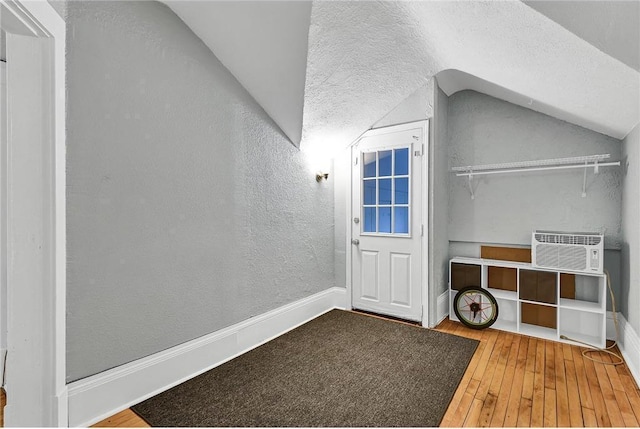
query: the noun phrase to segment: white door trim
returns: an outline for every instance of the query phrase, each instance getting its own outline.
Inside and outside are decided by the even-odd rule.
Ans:
[[[21,200],[42,199],[43,212],[35,213],[30,222],[42,223],[41,237],[36,237],[36,244],[25,244],[25,238],[13,233],[16,222],[8,226],[8,262],[11,275],[20,275],[21,267],[31,264],[42,272],[41,280],[27,288],[13,287],[9,278],[8,327],[7,406],[5,410],[5,426],[68,426],[68,414],[66,376],[66,190],[65,117],[65,23],[46,0],[0,0],[2,30],[7,31],[8,79],[8,92],[14,91],[10,75],[12,34],[33,37],[34,53],[42,58],[42,67],[36,72],[28,70],[32,76],[39,76],[38,94],[43,112],[38,118],[20,112],[20,106],[8,106],[8,124],[28,123],[43,124],[41,141],[29,146],[30,155],[42,160],[42,170],[33,167],[31,176],[23,172],[20,176],[21,182],[13,182],[18,173],[9,168],[8,186],[12,186],[12,206],[30,207]],[[34,408],[22,394],[11,394],[11,386],[20,386],[22,382],[38,387],[41,397],[40,406]],[[42,345],[43,354],[35,357],[17,343],[28,343],[34,337]],[[39,248],[25,257],[12,250],[30,246]],[[13,125],[9,125],[8,146],[10,150],[20,143],[11,133]],[[21,184],[27,181],[38,191],[36,195],[21,191]],[[12,160],[14,164],[20,163],[21,155],[14,153]],[[13,302],[21,302],[20,311],[12,311]],[[39,292],[41,299],[33,300],[33,292]],[[22,362],[19,366],[11,367],[12,362]],[[31,366],[39,371],[28,371]],[[22,72],[14,70],[17,76]]]
[[[422,259],[421,263],[422,267],[422,326],[429,327],[428,318],[429,309],[428,278],[428,239],[429,233],[427,225],[428,223],[428,195],[426,195],[428,188],[428,171],[429,135],[428,130],[429,120],[424,120],[374,129],[365,132],[348,146],[350,163],[351,169],[352,149],[357,143],[364,138],[420,128],[422,129],[424,144],[423,154],[421,158],[422,166],[421,188],[423,193],[422,197],[422,224],[425,225],[421,242],[422,250]],[[352,202],[354,185],[351,172],[349,174],[349,185],[346,195],[346,211],[347,215],[346,220],[346,275],[347,309],[352,309],[352,260],[351,243],[353,223]]]

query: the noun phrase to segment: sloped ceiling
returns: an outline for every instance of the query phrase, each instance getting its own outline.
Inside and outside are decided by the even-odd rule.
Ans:
[[[471,1],[387,2],[315,1],[312,6],[307,2],[208,2],[168,1],[169,5],[204,41],[295,143],[299,140],[296,130],[301,130],[302,147],[342,148],[368,129],[436,75],[449,77],[445,90],[450,93],[467,88],[485,90],[492,95],[617,138],[623,138],[638,123],[640,116],[640,72],[610,55],[620,56],[609,49],[579,37],[577,29],[571,31],[545,15],[517,0],[496,1]],[[604,38],[591,31],[593,40]]]
[[[607,54],[621,61],[637,71],[640,71],[640,1],[634,0],[622,1],[604,0],[577,1],[573,0],[522,0],[530,7],[543,14]]]
[[[307,56],[307,38],[310,24],[311,2],[303,1],[193,1],[167,0],[166,3],[212,51],[262,107],[296,147],[301,141],[305,75]]]

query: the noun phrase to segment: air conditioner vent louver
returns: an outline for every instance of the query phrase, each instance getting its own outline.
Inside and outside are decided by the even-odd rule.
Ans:
[[[561,244],[578,245],[596,245],[600,244],[602,237],[594,235],[583,235],[561,234],[535,233],[535,238],[538,242],[545,243]]]
[[[603,234],[581,234],[559,233],[540,231],[535,231],[532,235],[532,265],[539,267],[591,273],[603,273]]]

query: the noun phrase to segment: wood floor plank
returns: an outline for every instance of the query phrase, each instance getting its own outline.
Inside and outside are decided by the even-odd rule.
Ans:
[[[130,409],[125,410],[120,412],[111,417],[104,420],[92,426],[93,427],[150,427],[147,423]]]
[[[480,383],[476,396],[483,401],[487,394],[497,365],[488,365],[488,361],[486,368],[482,371],[477,371],[473,378],[479,379]],[[491,353],[489,360],[497,363],[502,350],[502,346],[504,341],[505,333],[501,332],[498,335]]]
[[[505,418],[503,423],[504,427],[515,427],[517,424],[519,407],[522,395],[525,373],[526,363],[529,341],[526,337],[520,337],[518,354],[512,381],[513,384],[510,392],[506,410]]]
[[[625,387],[621,380],[621,376],[617,369],[617,365],[604,365],[604,369],[606,370],[608,377],[611,383],[612,388],[618,390],[625,391]],[[603,358],[605,362],[611,363],[614,361],[612,356],[607,354],[603,354]]]
[[[624,374],[620,374],[619,377],[620,381],[624,387],[624,391],[626,392],[629,397],[633,397],[640,398],[640,393],[636,384],[634,380],[630,375]]]
[[[535,365],[536,359],[535,359],[537,351],[537,345],[538,339],[533,337],[528,337],[528,354],[526,366],[525,370],[528,372],[535,372]]]
[[[521,340],[521,336],[512,336],[511,347],[506,362],[506,367],[500,388],[498,394],[496,404],[490,423],[490,427],[501,427],[506,426],[505,421],[509,400],[512,394],[512,390],[515,386],[514,381],[514,376],[516,368]],[[510,426],[514,426],[516,421]]]
[[[570,418],[568,392],[567,387],[565,362],[563,348],[563,344],[559,343],[554,343],[555,353],[555,370],[556,402],[557,424],[558,427],[570,427]]]
[[[498,360],[496,369],[489,386],[487,397],[484,401],[483,408],[479,422],[479,427],[487,427],[491,426],[491,421],[493,416],[504,377],[507,363],[513,343],[513,334],[506,334],[503,340],[503,343]]]
[[[532,427],[531,422],[532,404],[532,400],[528,398],[521,398],[517,423],[516,427]]]
[[[478,427],[477,422],[478,422],[483,403],[484,402],[477,398],[474,399],[469,412],[467,415],[465,420],[462,426],[465,427]]]
[[[534,381],[536,366],[537,347],[538,339],[530,337],[528,340],[527,355],[525,365],[525,374],[523,378],[523,384],[516,426],[521,427],[527,427],[531,426],[531,419],[533,400]]]
[[[582,412],[582,407],[576,406],[576,404],[581,404],[577,378],[575,370],[575,365],[573,360],[565,360],[565,373],[567,392],[567,398],[570,405],[569,410],[570,427],[583,427],[584,423]]]
[[[562,347],[563,359],[573,361],[572,345],[566,343],[562,343]]]
[[[535,370],[533,384],[533,391],[531,417],[531,426],[536,427],[542,427],[544,422],[544,407],[545,385],[545,372],[546,368],[545,359],[545,340],[538,340],[536,348]]]
[[[555,347],[553,342],[549,341],[545,341],[545,378],[544,387],[547,389],[555,389]]]
[[[600,388],[604,399],[605,405],[611,424],[616,427],[624,427],[624,420],[622,417],[622,413],[618,407],[611,383],[608,377],[605,364],[593,362],[594,367]],[[590,353],[591,357],[600,361],[607,361],[607,356],[603,353]]]
[[[616,402],[622,416],[624,422],[624,426],[629,427],[639,427],[639,422],[635,415],[630,402],[626,393],[617,389],[613,390]]]
[[[460,402],[456,408],[456,409],[449,413],[447,419],[443,420],[442,427],[462,427],[475,398],[475,392],[479,383],[476,379],[471,381],[467,391],[463,395]],[[475,385],[475,390],[470,389]]]
[[[584,422],[584,427],[590,428],[593,427],[598,427],[598,424],[596,416],[594,410],[588,408],[582,407],[582,414]]]
[[[556,391],[554,389],[546,388],[544,390],[544,414],[543,421],[544,427],[556,427],[557,425]]]
[[[473,377],[479,381],[483,379],[485,371],[489,365],[490,359],[496,346],[496,342],[498,338],[499,331],[491,330],[489,332],[488,330],[489,336],[487,339],[487,345],[483,351],[481,358],[476,369],[474,372]]]
[[[610,427],[611,423],[606,408],[600,385],[599,384],[597,375],[595,371],[594,364],[591,360],[581,355],[582,361],[584,368],[584,374],[588,382],[594,411],[598,427]]]
[[[579,389],[580,399],[582,406],[592,410],[594,409],[589,382],[585,372],[583,357],[581,353],[581,349],[574,346],[572,349],[572,354],[574,358],[574,363],[578,385]]]
[[[628,396],[628,398],[637,421],[640,422],[640,398],[633,396]]]

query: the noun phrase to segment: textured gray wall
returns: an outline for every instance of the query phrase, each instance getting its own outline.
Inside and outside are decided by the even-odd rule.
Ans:
[[[334,286],[333,181],[317,184],[303,153],[293,147],[237,81],[174,13],[158,2],[71,2],[67,3],[68,151],[68,257],[67,378],[71,382],[176,345]]]
[[[623,188],[622,217],[623,241],[621,264],[622,279],[621,294],[619,302],[622,312],[636,333],[640,333],[640,124],[624,139],[623,144],[624,175]]]
[[[592,169],[587,176],[587,197],[581,197],[583,170],[568,170],[476,177],[476,199],[471,200],[466,178],[450,177],[450,212],[449,237],[451,241],[482,242],[510,244],[530,244],[531,231],[537,229],[568,231],[605,231],[605,248],[621,249],[621,195],[622,174],[620,168],[610,167],[600,169],[600,174],[595,176]],[[462,91],[451,96],[449,100],[450,167],[609,153],[613,160],[620,159],[621,147],[620,141],[515,105],[472,91]]]
[[[448,228],[449,215],[448,208],[449,173],[448,136],[448,111],[449,97],[436,85],[435,94],[433,128],[433,139],[430,150],[430,182],[429,186],[430,200],[430,218],[429,222],[430,228],[429,247],[430,257],[429,276],[430,286],[435,287],[434,298],[446,291],[448,286],[449,233]]]
[[[339,151],[335,155],[333,162],[333,170],[334,196],[334,258],[335,280],[336,286],[341,287],[346,287],[347,283],[346,261],[347,253],[352,248],[346,244],[347,228],[347,215],[348,207],[346,199],[351,182],[351,152],[349,148]]]

